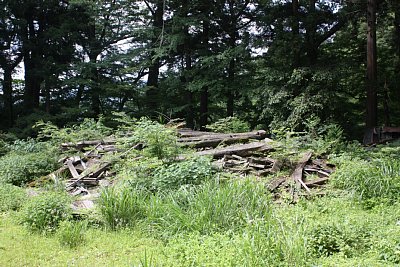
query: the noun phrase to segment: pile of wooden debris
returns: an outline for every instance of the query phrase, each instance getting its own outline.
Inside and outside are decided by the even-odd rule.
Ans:
[[[206,155],[213,157],[215,166],[221,170],[244,176],[248,175],[265,176],[278,173],[285,165],[280,161],[270,157],[270,152],[274,151],[275,144],[272,140],[267,138],[266,132],[262,130],[244,133],[234,133],[226,134],[196,131],[188,129],[178,129],[178,145],[182,147],[190,147],[196,150],[195,154],[202,156]],[[120,157],[125,151],[118,151],[115,139],[109,138],[105,140],[91,140],[74,143],[62,143],[61,148],[65,151],[73,151],[81,156],[74,155],[60,159],[64,166],[49,175],[55,179],[60,175],[67,177],[66,186],[67,191],[73,195],[83,195],[88,194],[88,188],[101,185],[106,186],[110,184],[110,179],[116,174],[110,170],[112,163],[106,155],[114,154],[118,152]],[[293,195],[295,201],[301,191],[309,195],[312,188],[319,188],[325,184],[334,170],[334,166],[328,164],[322,159],[311,160],[312,154],[307,152],[298,163],[290,177],[279,177],[268,184],[269,190],[277,194],[283,190],[289,192]],[[298,185],[297,190],[293,190],[293,184]],[[141,149],[138,145],[130,149]],[[181,156],[180,160],[185,160],[185,156]]]
[[[69,193],[73,195],[77,195],[87,193],[87,188],[101,184],[106,185],[109,183],[109,178],[113,177],[116,173],[109,171],[112,164],[110,161],[104,160],[103,155],[117,152],[116,141],[112,139],[107,140],[98,140],[84,141],[76,143],[65,143],[61,144],[61,149],[64,151],[73,151],[77,154],[83,155],[81,156],[74,155],[74,156],[62,158],[59,162],[63,163],[63,167],[48,175],[55,180],[59,176],[67,177],[66,184],[66,188]]]

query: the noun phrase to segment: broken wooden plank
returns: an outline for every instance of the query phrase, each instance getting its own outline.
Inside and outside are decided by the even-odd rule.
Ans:
[[[80,176],[76,169],[75,168],[72,162],[73,161],[67,161],[67,165],[70,172],[74,179],[75,178],[79,178]]]
[[[309,181],[306,181],[305,184],[309,187],[314,187],[326,184],[329,180],[331,178],[327,177],[323,177],[325,178],[320,178]]]
[[[219,133],[208,132],[204,131],[198,131],[187,128],[182,128],[184,129],[178,129],[178,136],[184,138],[193,137],[197,137],[207,135],[218,135]]]
[[[68,167],[64,165],[65,166],[63,166],[55,171],[47,175],[49,177],[54,180],[57,180],[58,176],[62,175],[62,173],[66,172],[68,169]]]
[[[109,162],[103,162],[105,163],[101,163],[98,169],[97,169],[87,176],[92,177],[97,177],[103,172],[111,166],[111,163]]]
[[[254,152],[258,151],[267,152],[265,151],[270,151],[274,148],[271,145],[265,142],[254,142],[246,144],[241,144],[233,145],[221,148],[218,148],[207,150],[196,152],[195,154],[199,156],[212,156],[215,158],[220,158],[224,156],[225,155],[229,155],[236,154],[242,156],[246,156],[250,155]]]
[[[267,186],[267,187],[271,192],[274,191],[284,183],[287,179],[286,177],[279,177],[275,179],[270,182]]]
[[[294,171],[291,176],[291,179],[303,187],[308,192],[310,192],[310,190],[303,180],[303,170],[307,163],[310,159],[312,155],[312,152],[308,152],[306,153],[305,153],[298,163],[295,170]]]
[[[304,171],[309,172],[314,172],[324,177],[328,177],[331,175],[328,172],[314,168],[310,168],[306,167],[305,166]]]
[[[94,146],[96,146],[100,144],[103,145],[115,145],[116,143],[116,139],[110,138],[109,139],[95,140],[86,140],[74,143],[75,142],[72,142],[62,143],[61,146],[62,149],[67,150],[72,148],[76,149],[81,150],[85,147]]]
[[[245,141],[252,139],[261,140],[266,137],[266,133],[263,129],[258,131],[251,132],[245,133],[221,134],[203,135],[205,136],[194,137],[182,138],[178,139],[178,144],[182,146],[189,147],[197,148],[212,147],[216,147],[222,143],[227,144],[227,145]]]

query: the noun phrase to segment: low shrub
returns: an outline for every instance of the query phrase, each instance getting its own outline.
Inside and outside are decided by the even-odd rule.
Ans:
[[[19,186],[24,184],[49,173],[58,167],[58,148],[44,142],[38,142],[33,139],[28,139],[26,140],[18,140],[7,146],[10,152],[0,158],[0,182],[13,184]]]
[[[40,121],[35,124],[35,128],[39,131],[38,136],[39,140],[48,140],[54,144],[58,145],[62,142],[76,142],[80,141],[87,140],[101,139],[111,134],[111,129],[104,125],[104,120],[101,116],[97,121],[92,118],[86,118],[79,124],[74,125],[70,127],[59,128],[55,125],[50,122],[46,122]]]
[[[156,157],[159,159],[170,160],[175,158],[179,153],[179,148],[177,144],[177,137],[175,132],[176,131],[170,128],[167,128],[160,123],[154,122],[145,118],[138,121],[133,134],[133,140],[138,143],[140,142],[144,144],[143,154],[148,157]]]
[[[57,232],[57,237],[59,241],[62,246],[66,246],[71,248],[75,248],[84,243],[85,241],[85,233],[87,229],[87,222],[85,221],[77,221],[79,222],[71,221],[64,221],[60,223],[59,228]]]
[[[119,188],[105,188],[102,192],[99,199],[99,204],[98,202],[100,213],[106,223],[111,229],[114,229],[124,227],[134,226],[138,220],[144,218],[146,210],[145,209],[146,205],[147,195],[143,190],[131,188],[132,187],[121,187]]]
[[[21,211],[21,223],[27,227],[30,231],[43,233],[50,232],[54,232],[58,227],[61,221],[69,219],[72,211],[70,207],[71,200],[67,195],[54,192],[50,192],[38,196],[33,198],[25,205]]]
[[[236,117],[226,117],[206,126],[206,128],[214,132],[225,133],[231,133],[246,132],[250,131],[250,124]]]
[[[197,157],[181,162],[173,163],[169,165],[163,165],[157,168],[154,173],[153,178],[152,185],[152,189],[157,191],[162,190],[179,188],[180,186],[187,185],[198,185],[211,178],[213,173],[212,169],[211,160],[205,157]]]
[[[308,244],[310,248],[311,254],[317,257],[327,256],[331,256],[337,253],[340,253],[346,257],[351,257],[363,250],[369,242],[369,236],[367,232],[367,229],[363,229],[355,227],[350,229],[345,227],[340,227],[336,225],[330,224],[325,224],[323,225],[319,225],[310,230],[310,234],[308,240]]]
[[[0,212],[2,212],[12,210],[16,210],[20,209],[27,199],[27,196],[25,190],[19,187],[13,185],[0,183]]]
[[[12,152],[0,158],[0,182],[4,183],[8,183],[20,186],[32,181],[41,176],[46,175],[57,168],[58,164],[56,154],[52,153],[53,154],[45,152],[23,153]]]
[[[133,160],[133,161],[128,158],[118,164],[117,171],[118,169],[118,176],[123,180],[127,180],[134,187],[139,187],[150,190],[153,186],[153,176],[156,170],[157,169],[162,167],[164,163],[160,160],[156,158],[143,158],[139,160]]]

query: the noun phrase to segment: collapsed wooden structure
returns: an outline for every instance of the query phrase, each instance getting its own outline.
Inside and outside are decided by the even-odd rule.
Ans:
[[[267,182],[267,188],[277,196],[282,191],[289,192],[293,197],[293,201],[297,201],[299,194],[311,194],[313,189],[318,189],[328,181],[330,175],[334,170],[334,166],[328,164],[322,159],[311,160],[312,152],[305,153],[296,165],[291,175],[283,177],[277,176],[284,165],[282,161],[270,157],[270,152],[274,151],[276,145],[272,140],[267,138],[266,132],[262,130],[244,133],[232,133],[226,134],[195,131],[188,129],[178,129],[177,145],[196,149],[195,154],[201,156],[211,156],[216,167],[223,171],[234,173],[242,176],[251,175],[262,177],[274,174],[276,178],[271,181]],[[116,139],[111,137],[103,140],[89,140],[76,143],[61,143],[61,149],[65,151],[74,151],[81,156],[75,155],[61,159],[62,167],[49,175],[55,179],[60,175],[66,177],[66,190],[73,195],[87,193],[87,188],[100,185],[107,185],[115,174],[111,169],[113,163],[104,155],[116,154],[118,158],[123,156],[125,152],[118,149]],[[138,144],[130,149],[143,149],[143,144]],[[179,159],[184,160],[184,155]]]

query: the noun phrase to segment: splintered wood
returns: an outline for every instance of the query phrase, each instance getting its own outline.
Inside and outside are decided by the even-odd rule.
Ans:
[[[279,177],[271,181],[267,186],[270,191],[274,193],[276,198],[280,198],[281,194],[285,192],[288,192],[293,202],[297,202],[300,195],[320,195],[325,193],[319,190],[329,181],[331,172],[334,172],[335,166],[331,164],[326,163],[326,161],[322,159],[317,159],[311,160],[312,154],[311,152],[306,152],[298,162],[290,177]],[[312,187],[315,191],[311,191]],[[302,193],[302,189],[306,192]]]
[[[64,158],[60,160],[64,165],[58,170],[48,175],[52,178],[62,175],[63,176],[67,176],[66,185],[66,189],[73,195],[75,195],[87,192],[86,187],[97,186],[101,180],[114,176],[114,173],[110,171],[111,163],[105,160],[102,160],[103,155],[117,152],[117,149],[115,145],[116,141],[112,139],[107,140],[92,140],[75,143],[65,143],[61,144],[62,150],[68,151],[70,150],[84,152],[82,156],[73,156]]]
[[[209,156],[213,158],[213,165],[223,171],[237,174],[241,176],[252,175],[260,177],[278,173],[283,168],[287,168],[286,159],[282,161],[271,158],[270,152],[274,151],[274,144],[273,140],[266,138],[266,131],[262,130],[244,133],[231,133],[227,134],[197,131],[184,128],[177,130],[178,138],[178,145],[182,147],[189,147],[195,149],[195,155],[202,156]],[[110,184],[109,178],[116,174],[110,171],[112,163],[104,159],[104,155],[119,152],[117,158],[126,158],[131,150],[142,150],[146,144],[140,142],[125,151],[119,151],[116,145],[117,141],[112,136],[104,140],[88,140],[75,143],[61,143],[61,150],[80,154],[80,156],[65,157],[59,161],[64,165],[59,169],[48,176],[54,179],[60,176],[67,177],[66,188],[72,196],[88,193],[87,188],[101,184]],[[330,175],[334,170],[334,166],[327,163],[322,159],[312,159],[312,153],[307,151],[294,166],[290,176],[274,178],[266,187],[277,196],[283,192],[288,192],[295,202],[302,193],[309,195],[325,185],[329,179]],[[174,127],[184,124],[178,120],[167,126]],[[181,155],[177,158],[184,161],[187,155]],[[138,157],[130,160],[137,160],[142,157]]]

